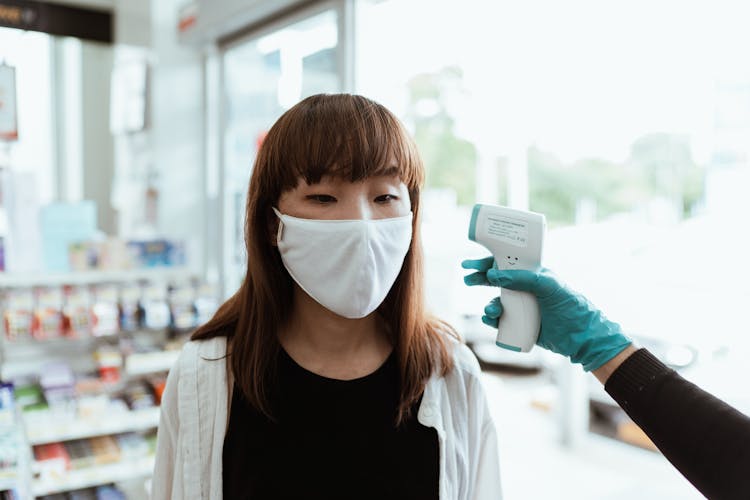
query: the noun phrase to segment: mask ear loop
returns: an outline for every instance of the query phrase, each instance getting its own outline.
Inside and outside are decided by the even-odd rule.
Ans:
[[[277,244],[281,241],[282,237],[283,229],[284,225],[282,217],[282,215],[279,211],[279,210],[274,207],[272,207],[273,210],[278,217],[279,219],[279,223],[277,231]]]

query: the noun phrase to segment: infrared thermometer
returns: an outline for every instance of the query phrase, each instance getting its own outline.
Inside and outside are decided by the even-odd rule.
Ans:
[[[520,269],[538,271],[541,267],[543,243],[546,226],[545,215],[499,206],[475,204],[472,214],[469,229],[469,239],[482,245],[490,251],[494,258],[494,268],[502,270]],[[501,347],[520,352],[529,352],[537,341],[541,322],[539,306],[535,296],[530,293],[501,288],[501,298],[503,313],[499,320],[496,344]]]

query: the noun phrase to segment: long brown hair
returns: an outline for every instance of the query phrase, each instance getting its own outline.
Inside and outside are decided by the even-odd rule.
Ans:
[[[423,257],[419,228],[420,189],[424,181],[424,167],[415,145],[397,118],[383,106],[361,96],[346,94],[320,94],[304,99],[281,116],[269,131],[258,152],[248,190],[244,232],[248,263],[245,278],[238,291],[221,306],[213,318],[192,334],[192,341],[222,336],[228,337],[231,368],[237,384],[251,404],[270,418],[269,387],[273,380],[279,344],[277,332],[293,308],[293,282],[283,265],[278,251],[269,235],[275,216],[272,210],[283,192],[294,188],[301,177],[309,184],[319,182],[324,175],[338,176],[354,182],[379,174],[391,173],[395,160],[396,172],[409,189],[413,217],[413,238],[399,275],[378,311],[388,327],[400,371],[400,401],[396,424],[401,423],[420,396],[430,375],[435,372],[445,375],[453,366],[445,335],[457,336],[449,325],[427,314],[424,303],[423,278]]]

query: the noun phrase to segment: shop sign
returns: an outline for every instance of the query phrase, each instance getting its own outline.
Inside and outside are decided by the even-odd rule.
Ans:
[[[77,7],[48,2],[28,0],[0,0],[0,27],[6,27],[41,32],[59,36],[69,36],[89,40],[109,43],[113,43],[113,14],[108,10]]]

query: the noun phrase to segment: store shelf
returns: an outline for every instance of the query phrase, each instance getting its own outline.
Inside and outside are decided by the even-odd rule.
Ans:
[[[129,355],[125,361],[125,373],[130,377],[134,377],[169,371],[175,363],[178,358],[181,351],[177,350],[171,351],[162,351],[143,353],[137,353]]]
[[[152,429],[157,427],[159,422],[159,407],[105,415],[100,418],[81,419],[68,422],[56,422],[52,419],[41,419],[26,417],[27,440],[32,445],[73,440],[97,436],[139,431]]]
[[[0,272],[0,288],[39,286],[79,285],[105,283],[128,282],[144,280],[153,281],[168,281],[176,279],[181,279],[194,275],[188,267],[158,267],[154,268],[114,271],[87,271],[60,273],[6,273]]]
[[[35,480],[32,484],[33,496],[40,496],[80,489],[137,478],[150,476],[153,472],[154,462],[154,457],[146,457],[136,460],[130,460],[112,464],[97,466],[79,470],[68,471],[63,477],[41,480]]]

